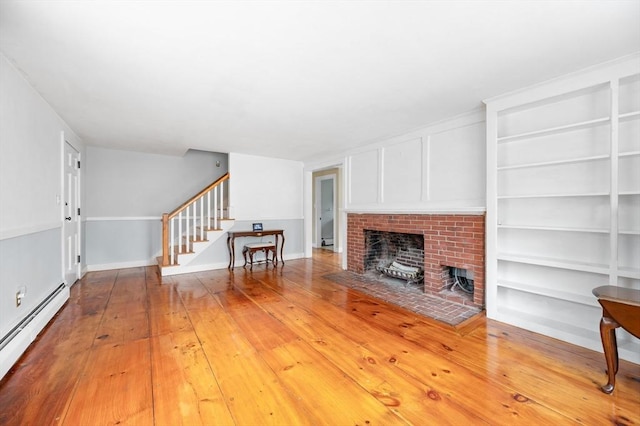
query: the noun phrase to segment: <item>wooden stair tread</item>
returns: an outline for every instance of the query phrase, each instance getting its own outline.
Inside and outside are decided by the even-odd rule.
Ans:
[[[165,265],[162,264],[162,256],[157,256],[156,258],[158,266],[161,268],[167,267],[171,267],[180,266],[180,265],[178,262],[178,257],[176,256],[174,256],[174,262],[173,264]]]
[[[198,236],[195,239],[194,237],[190,235],[189,237],[189,241],[192,242],[205,242],[209,241],[206,237],[202,239],[200,238],[202,237]],[[186,236],[183,236],[182,239],[183,241],[186,240]]]

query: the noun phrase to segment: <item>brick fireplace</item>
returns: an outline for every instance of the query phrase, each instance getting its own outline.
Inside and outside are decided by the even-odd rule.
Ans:
[[[447,285],[446,272],[450,268],[458,268],[470,271],[474,278],[474,287],[472,301],[463,302],[481,308],[485,305],[485,216],[464,214],[368,214],[348,213],[347,218],[347,270],[363,275],[367,260],[368,250],[365,244],[365,231],[375,231],[423,235],[424,241],[424,292],[441,297]]]

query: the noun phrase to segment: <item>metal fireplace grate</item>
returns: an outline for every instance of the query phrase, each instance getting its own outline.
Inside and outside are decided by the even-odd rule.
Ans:
[[[376,266],[376,270],[382,274],[390,277],[400,279],[406,281],[405,285],[413,283],[418,284],[424,279],[424,272],[421,268],[404,265],[394,261],[393,262],[381,264]]]

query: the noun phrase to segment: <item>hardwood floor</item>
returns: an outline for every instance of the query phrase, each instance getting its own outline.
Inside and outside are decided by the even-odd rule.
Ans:
[[[0,425],[105,425],[110,424],[163,425],[232,424],[315,425],[544,424],[631,425],[640,423],[640,366],[622,361],[613,395],[606,395],[598,388],[606,382],[604,355],[480,317],[457,330],[322,279],[323,275],[338,271],[339,258],[327,250],[318,250],[313,259],[292,260],[276,270],[259,265],[251,272],[238,267],[232,275],[226,269],[160,279],[154,267],[90,273],[71,289],[71,299],[0,384]]]

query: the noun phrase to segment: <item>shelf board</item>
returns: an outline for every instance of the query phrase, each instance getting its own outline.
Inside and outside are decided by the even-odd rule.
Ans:
[[[507,288],[536,295],[543,296],[590,306],[598,307],[599,305],[596,298],[592,295],[586,296],[537,286],[518,282],[499,280],[497,284],[500,287]]]
[[[549,128],[507,136],[498,137],[496,142],[501,143],[508,142],[521,139],[537,137],[555,133],[571,131],[595,126],[608,123],[610,121],[610,117],[603,117],[597,119],[579,122],[566,125]]]
[[[512,229],[531,230],[542,231],[565,232],[572,232],[595,233],[609,233],[609,229],[583,228],[559,227],[536,226],[522,225],[502,225],[498,224],[498,229]]]
[[[568,159],[547,161],[520,164],[516,165],[502,166],[497,167],[498,171],[527,168],[543,167],[548,166],[570,164],[593,161],[604,160],[611,158],[607,153],[603,155],[600,155]],[[640,156],[640,151],[628,151],[626,152],[620,152],[617,156],[621,158],[626,157]]]
[[[640,279],[640,269],[636,268],[624,267],[619,267],[617,272],[619,277],[622,277],[636,279]]]
[[[588,262],[581,262],[569,260],[535,256],[517,255],[502,253],[498,253],[497,258],[498,260],[537,265],[570,270],[574,270],[588,272],[605,275],[609,274],[610,270],[609,266],[605,264],[599,264]]]
[[[536,332],[584,346],[589,347],[584,340],[592,340],[595,347],[602,347],[597,325],[587,328],[561,321],[555,320],[553,316],[546,316],[536,315],[511,308],[503,306],[499,306],[497,320],[521,327]]]
[[[515,309],[511,309],[503,306],[499,306],[495,315],[490,318],[538,333],[562,340],[591,349],[595,351],[602,351],[602,345],[596,318],[600,319],[600,314],[595,314],[593,324],[584,324],[580,326],[561,321],[555,320],[552,314],[548,316],[536,315]],[[626,342],[619,342],[618,351],[620,358],[636,363],[639,363],[640,344],[636,338]],[[590,326],[588,329],[582,328],[586,325]]]
[[[638,156],[640,155],[640,151],[629,151],[625,152],[620,152],[618,155],[618,157],[625,157]]]
[[[610,195],[609,192],[599,192],[597,193],[579,193],[557,194],[539,194],[517,195],[501,195],[497,196],[497,199],[504,199],[539,198],[548,198],[581,197],[607,197]],[[620,195],[633,195],[640,194],[640,192],[633,192],[635,193],[624,194],[620,193]]]
[[[583,162],[596,161],[611,158],[608,154],[606,155],[601,155],[569,159],[561,160],[557,160],[516,165],[497,167],[498,171],[515,169],[540,167],[558,165],[570,164]]]
[[[540,231],[565,232],[599,233],[608,233],[611,231],[609,229],[599,228],[583,228],[561,227],[542,226],[520,225],[508,225],[498,224],[496,228],[501,229],[531,230]],[[624,229],[618,230],[618,234],[629,235],[640,235],[640,230]]]
[[[634,111],[630,112],[619,114],[619,120],[628,120],[636,118],[640,118],[640,111]]]

